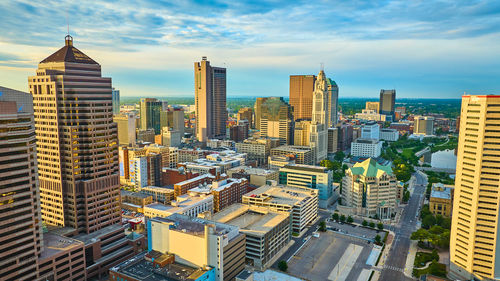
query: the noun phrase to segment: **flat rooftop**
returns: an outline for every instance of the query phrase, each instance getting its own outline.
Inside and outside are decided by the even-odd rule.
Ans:
[[[70,238],[59,235],[49,232],[43,234],[43,250],[42,248],[40,259],[44,259],[57,254],[63,251],[67,251],[79,247],[83,247],[84,243],[80,241]]]
[[[150,197],[150,195],[147,195],[139,192],[135,192],[124,190],[122,188],[121,192],[121,196],[130,196],[139,198],[144,199]]]
[[[328,171],[328,169],[326,167],[310,165],[298,164],[288,164],[283,167],[283,169],[290,169],[294,170],[310,172],[323,173],[327,173]]]
[[[207,178],[216,178],[213,175],[209,174],[204,174],[199,176],[198,176],[191,179],[186,180],[178,183],[174,185],[183,185],[191,183]]]
[[[114,224],[98,230],[93,232],[89,234],[80,234],[73,237],[75,239],[83,242],[86,244],[97,242],[100,238],[100,237],[113,232],[120,230],[124,231],[125,227],[119,224]]]
[[[282,145],[271,149],[272,150],[278,150],[282,151],[299,153],[304,152],[311,151],[311,148],[307,146],[300,146],[286,145]]]
[[[216,229],[215,231],[217,235],[222,236],[231,233],[237,235],[239,231],[239,227],[199,218],[195,218],[180,214],[173,214],[165,218],[157,217],[151,219],[151,221],[154,221],[162,223],[167,223],[171,224],[170,229],[173,230],[189,233],[193,235],[200,236],[204,236],[205,225],[215,225]]]
[[[280,185],[276,186],[264,185],[242,196],[245,196],[243,197],[262,198],[267,202],[277,204],[284,204],[292,206],[295,205],[299,205],[313,197],[318,197],[318,191],[313,189],[300,188]]]
[[[255,168],[248,166],[237,166],[239,167],[235,167],[228,170],[228,172],[233,172],[231,173],[243,171],[248,174],[259,175],[267,175],[271,174],[276,173],[276,170],[271,170],[260,168]]]
[[[264,235],[289,217],[289,213],[278,213],[269,211],[268,208],[262,207],[252,206],[236,203],[215,214],[212,219],[219,222],[232,225],[239,227],[241,232],[255,234],[260,236]]]
[[[355,140],[354,143],[371,144],[375,144],[379,142],[378,140],[374,139],[365,139],[359,138]]]
[[[451,197],[452,189],[455,187],[451,185],[447,185],[440,183],[434,183],[432,186],[430,197],[430,198],[443,199],[451,200]]]

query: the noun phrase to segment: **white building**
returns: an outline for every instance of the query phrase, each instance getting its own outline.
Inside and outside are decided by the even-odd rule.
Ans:
[[[366,139],[360,138],[351,143],[351,154],[352,156],[363,157],[369,157],[376,158],[380,156],[381,155],[382,147],[382,142],[374,139]]]
[[[181,195],[177,196],[176,201],[171,201],[169,205],[166,205],[158,203],[149,204],[144,207],[144,213],[145,217],[149,218],[158,217],[167,217],[173,214],[181,214],[189,216],[194,217],[198,216],[198,214],[206,212],[213,213],[213,195],[209,194],[194,193],[188,192],[188,194]]]
[[[379,122],[385,122],[386,120],[386,115],[383,115],[378,113],[374,110],[363,109],[362,112],[363,113],[357,113],[355,114],[355,118],[361,120],[369,120]]]
[[[399,132],[396,130],[394,129],[384,128],[380,130],[380,139],[386,141],[397,141],[399,138]]]
[[[148,176],[147,161],[147,157],[135,157],[130,160],[129,170],[131,183],[136,187],[141,188],[147,186],[148,186]]]
[[[327,129],[328,125],[331,121],[329,117],[329,107],[332,108],[329,104],[329,100],[328,85],[324,71],[322,69],[318,75],[314,85],[313,100],[312,119],[310,129],[310,145],[314,148],[315,154],[315,164],[327,158],[328,138],[328,133]]]
[[[368,123],[361,127],[361,138],[364,139],[372,139],[379,140],[380,136],[380,126],[375,122],[368,122]]]
[[[162,134],[162,145],[169,147],[179,147],[181,143],[182,134],[181,132],[177,130],[173,130],[172,128],[167,127],[163,127]]]

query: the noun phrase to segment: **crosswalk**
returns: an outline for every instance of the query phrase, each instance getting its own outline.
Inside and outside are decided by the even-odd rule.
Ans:
[[[387,269],[400,272],[404,272],[404,269],[393,266],[384,265],[384,269]]]

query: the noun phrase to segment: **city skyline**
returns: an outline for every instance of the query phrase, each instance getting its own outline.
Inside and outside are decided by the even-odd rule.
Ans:
[[[500,61],[495,50],[499,47],[498,28],[500,7],[493,2],[483,1],[476,3],[410,3],[395,1],[357,5],[346,3],[281,3],[264,4],[221,2],[212,3],[160,4],[144,1],[132,5],[123,0],[113,3],[89,3],[83,8],[67,2],[47,4],[35,1],[26,2],[19,1],[0,4],[0,10],[7,11],[0,25],[1,34],[0,73],[3,85],[26,92],[26,78],[46,54],[56,51],[67,32],[67,24],[76,44],[104,65],[103,74],[113,78],[113,85],[120,90],[122,96],[194,96],[192,70],[192,63],[202,56],[211,57],[214,64],[228,69],[227,84],[229,97],[250,96],[287,96],[289,75],[317,73],[322,62],[326,71],[341,86],[340,97],[377,97],[379,89],[397,89],[399,98],[423,97],[459,98],[465,91],[469,94],[490,93],[499,86],[497,80]],[[40,32],[40,21],[47,28]],[[25,36],[15,36],[22,31]],[[199,11],[207,13],[201,17]]]

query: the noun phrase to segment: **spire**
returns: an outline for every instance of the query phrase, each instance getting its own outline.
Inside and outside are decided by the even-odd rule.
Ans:
[[[73,37],[69,35],[69,32],[68,34],[65,38],[65,46],[73,46]]]

